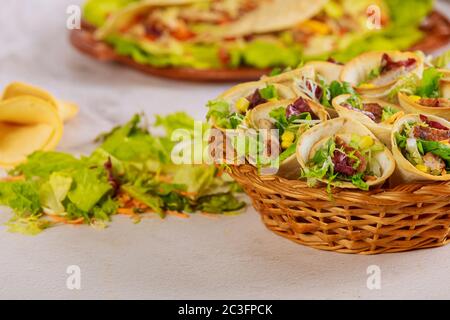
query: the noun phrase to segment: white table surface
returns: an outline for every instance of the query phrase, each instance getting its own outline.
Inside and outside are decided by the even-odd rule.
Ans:
[[[450,247],[406,253],[371,256],[345,255],[318,251],[292,243],[267,231],[254,210],[250,207],[245,214],[235,217],[222,217],[215,219],[198,216],[185,220],[170,218],[163,221],[158,218],[148,219],[136,225],[126,218],[116,217],[107,230],[99,231],[86,227],[59,227],[48,230],[35,238],[8,233],[5,227],[0,226],[0,298],[49,299],[53,298],[70,299],[94,298],[107,299],[336,299],[344,298],[357,299],[393,298],[398,299],[431,298],[450,299]],[[118,66],[97,63],[73,50],[68,43],[65,25],[67,5],[81,2],[77,0],[3,0],[0,15],[0,87],[16,79],[44,87],[58,96],[79,103],[82,113],[66,127],[60,150],[78,153],[89,152],[92,148],[91,142],[97,134],[129,119],[133,113],[144,110],[148,115],[184,110],[202,120],[205,114],[204,104],[228,86],[224,85],[192,84],[151,78]],[[81,269],[81,290],[69,290],[66,286],[66,270],[69,265],[78,265]],[[367,276],[366,271],[371,264],[381,267],[381,290],[369,290],[366,285]],[[0,222],[5,222],[11,214],[7,209],[0,209]]]

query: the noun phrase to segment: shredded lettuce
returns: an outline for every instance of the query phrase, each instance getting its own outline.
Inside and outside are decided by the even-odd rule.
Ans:
[[[434,59],[433,60],[433,65],[437,68],[446,68],[449,66],[450,62],[450,50],[448,50],[442,54]]]
[[[83,11],[83,18],[89,23],[93,25],[98,27],[104,24],[107,18],[110,14],[114,13],[128,5],[134,2],[140,0],[89,0],[84,4]]]
[[[364,52],[382,50],[404,50],[409,48],[423,38],[423,32],[419,30],[419,25],[423,20],[431,11],[433,7],[433,0],[413,0],[409,1],[399,0],[385,0],[388,7],[390,19],[390,25],[386,28],[376,32],[372,32],[356,38],[352,41],[344,48],[335,53],[330,54],[338,61],[347,62],[352,58]]]
[[[389,106],[385,106],[384,108],[383,106],[382,117],[382,122],[383,122],[389,119],[394,115],[400,111],[394,108]]]
[[[259,90],[260,93],[262,98],[266,100],[277,99],[279,98],[278,93],[275,86],[273,85],[267,85],[266,87]]]
[[[432,98],[439,98],[440,94],[440,81],[443,75],[443,74],[434,68],[428,68],[424,70],[421,82],[419,86],[416,91],[416,95],[421,97]]]
[[[239,113],[231,111],[231,107],[229,103],[223,100],[212,100],[207,103],[208,112],[206,117],[208,121],[212,121],[215,126],[219,128],[226,129],[236,129],[244,120],[245,116]]]
[[[216,166],[204,165],[176,165],[172,163],[170,154],[174,144],[169,137],[176,129],[181,128],[193,133],[194,127],[194,120],[184,113],[177,113],[163,117],[158,115],[155,126],[165,129],[165,135],[158,136],[150,134],[142,115],[135,115],[127,124],[115,128],[110,132],[101,136],[98,140],[102,144],[89,156],[77,158],[67,154],[55,152],[37,152],[28,157],[27,161],[9,173],[15,177],[14,181],[0,181],[0,204],[12,208],[15,214],[8,224],[11,231],[34,235],[52,225],[49,215],[65,222],[79,221],[98,226],[105,226],[121,205],[118,196],[121,192],[125,192],[134,199],[147,206],[150,210],[163,216],[166,211],[222,213],[239,211],[245,204],[236,198],[235,193],[238,189],[235,182],[228,178]],[[146,211],[139,208],[134,208],[136,215]]]
[[[301,50],[296,46],[290,48],[278,42],[272,42],[259,40],[255,40],[245,45],[242,53],[243,55],[242,59],[244,64],[261,69],[264,69],[272,67],[287,66],[296,67],[301,61]]]

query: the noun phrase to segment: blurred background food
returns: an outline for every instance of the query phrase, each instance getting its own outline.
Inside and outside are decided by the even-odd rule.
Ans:
[[[417,48],[429,50],[448,42],[450,24],[444,17],[433,12],[433,0],[412,0],[408,1],[392,0],[324,0],[318,1],[292,0],[189,0],[167,1],[141,0],[89,0],[84,4],[83,15],[85,27],[95,33],[95,39],[111,46],[117,55],[129,57],[137,64],[160,68],[188,68],[198,70],[215,70],[248,68],[261,69],[296,67],[303,61],[333,59],[344,63],[364,51]],[[433,36],[433,41],[425,41],[425,36]]]

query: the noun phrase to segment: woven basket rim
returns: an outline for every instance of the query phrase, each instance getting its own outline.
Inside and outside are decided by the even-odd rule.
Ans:
[[[450,185],[450,181],[419,181],[411,183],[405,183],[399,184],[394,187],[389,187],[375,186],[368,191],[357,189],[344,188],[336,187],[331,190],[343,190],[356,192],[363,193],[370,193],[374,191],[393,192],[399,191],[407,187],[419,187],[421,188],[429,186],[444,185]],[[267,181],[277,181],[284,184],[290,184],[294,186],[296,185],[304,187],[308,185],[306,181],[300,179],[296,180],[287,179],[276,175],[260,175],[256,173],[262,180]],[[233,168],[233,169],[249,171],[247,168],[252,168],[252,172],[257,172],[258,169],[254,166],[247,163],[242,165],[230,165],[229,167]],[[314,189],[326,189],[326,187],[308,187]]]

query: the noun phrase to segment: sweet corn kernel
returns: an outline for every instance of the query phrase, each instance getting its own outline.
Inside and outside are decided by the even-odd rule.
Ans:
[[[428,173],[429,170],[428,167],[422,164],[418,164],[417,166],[416,164],[416,169],[425,173]]]
[[[281,138],[283,142],[293,142],[295,139],[295,135],[294,133],[290,131],[285,131],[287,132],[284,132]]]
[[[359,147],[362,149],[366,149],[369,148],[374,145],[374,141],[372,137],[368,136],[363,136],[365,137],[362,137],[359,143]]]
[[[359,88],[364,89],[371,89],[377,87],[374,84],[370,83],[363,83],[359,85]]]
[[[409,99],[413,101],[414,102],[418,103],[421,99],[421,97],[416,95],[411,95],[413,96],[409,96]]]
[[[283,150],[285,150],[289,148],[293,143],[293,141],[282,141],[282,145],[281,145]]]
[[[250,102],[244,97],[242,98],[240,98],[236,103],[236,108],[238,112],[242,113],[246,113],[250,105]]]
[[[321,35],[325,35],[331,32],[329,26],[322,22],[314,20],[308,20],[299,25],[300,29],[307,29],[307,30]]]

